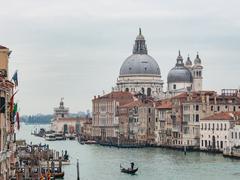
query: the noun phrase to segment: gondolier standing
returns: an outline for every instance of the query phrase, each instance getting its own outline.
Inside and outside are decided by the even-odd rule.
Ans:
[[[134,162],[131,162],[131,168],[133,171],[134,167]]]

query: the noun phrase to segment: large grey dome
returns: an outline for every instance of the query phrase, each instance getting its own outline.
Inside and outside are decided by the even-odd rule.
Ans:
[[[160,70],[158,65],[156,61],[150,56],[146,54],[134,54],[130,56],[123,62],[123,63],[120,70],[120,75],[129,75],[135,74],[139,75],[143,74],[145,75],[147,74],[152,75],[156,75],[160,76]]]
[[[147,48],[144,37],[141,32],[141,29],[139,29],[139,34],[136,38],[135,43],[133,49],[133,54],[126,59],[123,63],[120,70],[120,76],[131,75],[155,75],[160,76],[160,71],[159,67],[157,63],[152,57],[148,55]]]
[[[167,79],[168,83],[173,83],[184,82],[191,83],[193,82],[193,78],[190,70],[184,66],[183,61],[183,59],[179,51],[179,55],[177,59],[177,63],[176,66],[169,71]]]

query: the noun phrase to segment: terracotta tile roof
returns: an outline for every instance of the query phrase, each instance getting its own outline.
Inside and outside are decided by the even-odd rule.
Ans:
[[[0,44],[0,49],[8,49],[8,48],[1,45]]]
[[[131,108],[137,106],[141,106],[143,104],[140,100],[136,100],[138,101],[134,101],[123,105],[121,107]]]
[[[102,96],[96,98],[99,99],[108,98],[112,98],[127,97],[133,97],[133,95],[129,92],[115,91],[117,92],[112,92]]]
[[[134,95],[129,92],[115,91],[117,92],[112,92],[105,95],[96,97],[96,96],[94,97],[93,102],[99,102],[103,100],[111,101],[115,100],[115,101],[119,102],[119,104],[120,106],[131,102],[134,101]]]
[[[235,118],[235,116],[239,116],[240,114],[240,112],[219,112],[221,113],[217,113],[213,115],[206,117],[200,120],[234,120]]]
[[[155,108],[160,109],[171,109],[172,107],[172,103],[168,100],[164,100],[160,102],[160,104]]]
[[[187,93],[185,92],[182,93],[173,97],[172,98],[172,99],[185,98],[187,97]]]

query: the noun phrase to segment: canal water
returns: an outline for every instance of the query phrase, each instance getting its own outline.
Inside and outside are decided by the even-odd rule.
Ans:
[[[64,141],[59,141],[47,142],[42,138],[36,137],[31,135],[31,131],[41,127],[46,128],[49,126],[43,125],[29,125],[21,124],[21,129],[17,133],[17,139],[25,139],[29,143],[31,142],[35,144],[44,143],[42,144],[48,143],[51,148],[59,151],[66,150],[69,152],[71,164],[72,165],[64,166],[65,180],[77,180],[76,163],[79,158],[80,166],[80,180],[240,180],[240,160],[225,158],[220,154],[215,155],[206,153],[194,152],[188,152],[186,157],[183,152],[172,150],[157,148],[127,149],[123,149],[104,147],[97,145],[81,145],[76,141],[72,141],[68,140]],[[135,163],[139,168],[137,175],[131,175],[120,173],[120,163],[127,166],[132,161],[137,162]]]

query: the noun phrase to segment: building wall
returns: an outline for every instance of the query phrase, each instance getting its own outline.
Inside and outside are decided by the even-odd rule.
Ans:
[[[119,77],[117,81],[117,85],[116,90],[119,91],[128,91],[134,93],[143,92],[144,90],[144,94],[148,95],[148,89],[151,89],[151,96],[156,97],[163,96],[163,81],[162,81],[160,76],[126,76],[122,77]]]
[[[183,82],[180,82],[176,83],[169,83],[168,86],[168,91],[173,92],[179,93],[180,91],[180,93],[185,92],[186,92],[188,87],[192,88],[190,87],[192,87],[192,83]]]
[[[8,61],[9,49],[0,47],[0,95],[1,99],[0,104],[0,179],[4,179],[2,180],[9,179],[14,175],[15,171],[15,167],[16,157],[15,153],[16,149],[15,139],[14,126],[14,122],[12,116],[11,117],[12,112],[10,112],[10,98],[12,97],[14,84],[9,81],[8,76]]]
[[[200,149],[203,150],[214,149],[222,151],[227,147],[229,146],[229,140],[228,142],[229,134],[229,130],[232,126],[232,122],[227,120],[205,120],[200,122]]]

